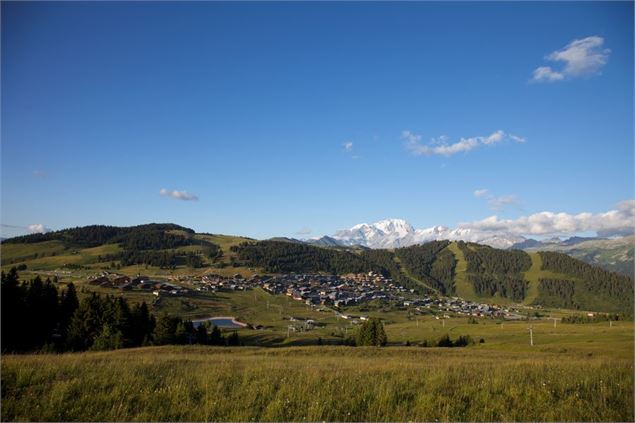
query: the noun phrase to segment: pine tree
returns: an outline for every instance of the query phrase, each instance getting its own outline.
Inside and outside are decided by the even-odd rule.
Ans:
[[[240,344],[239,336],[238,335],[237,331],[234,331],[227,339],[227,346],[239,346]]]
[[[224,340],[220,330],[217,326],[213,325],[208,339],[210,345],[216,345],[216,346],[225,344],[225,340]]]
[[[143,302],[140,304],[135,305],[131,312],[131,342],[132,346],[140,346],[144,344],[144,342],[150,339],[154,330],[155,322],[154,317],[150,315],[147,304]]]
[[[208,343],[208,334],[206,325],[202,324],[201,324],[196,328],[195,333],[195,343],[200,344],[204,345]]]
[[[191,321],[182,321],[181,319],[177,319],[179,320],[176,327],[175,336],[175,342],[178,344],[192,344],[194,336],[193,335],[194,329]]]
[[[181,319],[172,317],[166,314],[162,314],[159,318],[156,325],[155,334],[155,343],[159,345],[172,344],[176,344],[177,340],[176,335],[177,327]]]
[[[358,330],[356,338],[356,345],[361,346],[385,346],[387,343],[387,337],[381,320],[376,318],[371,318],[363,323]]]
[[[19,277],[16,268],[14,267],[6,274],[1,272],[1,330],[1,337],[2,351],[19,351],[24,349],[26,343],[24,337],[27,334],[24,329],[26,315],[25,296],[25,291],[19,282]]]
[[[133,325],[131,312],[127,302],[123,297],[119,297],[114,305],[113,329],[121,334],[123,346],[128,347],[133,346],[132,333],[133,335]]]
[[[102,330],[99,334],[95,339],[90,349],[97,351],[118,349],[124,347],[123,337],[121,332],[109,324],[104,324]]]
[[[72,317],[75,311],[79,306],[79,302],[74,284],[73,283],[69,283],[66,289],[62,292],[59,309],[59,327],[61,338],[66,340],[69,325]]]

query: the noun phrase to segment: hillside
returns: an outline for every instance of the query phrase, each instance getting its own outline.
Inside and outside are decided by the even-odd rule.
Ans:
[[[633,279],[583,262],[557,252],[526,252],[519,250],[502,250],[473,243],[442,241],[432,241],[424,244],[394,249],[357,249],[315,246],[284,239],[260,241],[222,235],[197,234],[193,230],[172,224],[150,224],[125,228],[104,226],[91,226],[7,239],[0,246],[3,271],[15,265],[28,272],[53,271],[65,272],[69,279],[86,277],[99,271],[108,270],[131,276],[141,273],[153,277],[197,277],[210,273],[226,276],[237,274],[247,277],[256,274],[310,273],[341,274],[375,272],[416,293],[455,296],[482,303],[539,305],[551,307],[610,312],[632,312],[633,296]]]
[[[71,271],[83,275],[99,270],[115,270],[119,273],[132,276],[141,273],[151,276],[177,275],[181,274],[198,275],[213,269],[216,274],[229,275],[239,272],[246,274],[254,274],[253,270],[237,267],[234,262],[235,256],[230,250],[232,246],[248,240],[248,238],[214,234],[196,233],[191,229],[172,224],[149,224],[130,227],[117,227],[98,225],[74,228],[43,234],[33,234],[4,240],[0,245],[2,269],[22,265],[31,270],[49,271],[54,270]]]
[[[632,277],[634,273],[635,259],[635,236],[632,235],[614,239],[588,238],[573,237],[565,240],[561,240],[557,239],[550,242],[538,241],[532,239],[526,240],[511,247],[514,249],[521,249],[528,252],[547,251],[552,251],[564,253],[570,256],[590,264],[599,266],[611,271],[618,272]]]
[[[294,272],[309,273],[313,272],[342,273],[375,271],[389,277],[407,287],[423,293],[438,293],[448,295],[459,295],[464,298],[480,302],[519,303],[578,309],[616,312],[632,310],[633,292],[633,279],[593,266],[559,253],[528,253],[516,250],[502,250],[474,243],[435,241],[420,245],[389,250],[349,251],[330,248],[322,248],[294,243],[263,241],[243,244],[234,248],[240,260],[251,266],[258,266],[269,272]]]

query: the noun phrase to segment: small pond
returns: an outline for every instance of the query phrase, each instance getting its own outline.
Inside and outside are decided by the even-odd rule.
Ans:
[[[246,324],[237,321],[232,317],[210,317],[212,318],[198,319],[192,321],[193,325],[195,328],[205,322],[208,322],[220,328],[227,329],[235,329],[242,328],[246,326]]]

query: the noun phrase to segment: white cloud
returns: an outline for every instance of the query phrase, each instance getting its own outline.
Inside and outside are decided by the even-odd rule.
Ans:
[[[554,71],[551,67],[547,66],[541,66],[534,70],[532,77],[532,81],[556,81],[564,79],[564,74]]]
[[[353,142],[348,141],[350,142],[344,142],[343,146],[346,151],[352,151],[353,147]]]
[[[422,136],[405,129],[402,133],[402,139],[406,140],[406,146],[414,155],[437,155],[450,156],[459,153],[469,151],[483,145],[493,145],[507,140],[511,140],[517,142],[524,142],[525,139],[516,135],[506,133],[502,130],[498,130],[488,136],[479,136],[467,138],[461,138],[457,143],[448,143],[448,136],[442,136],[438,138],[434,138],[427,144],[421,144]]]
[[[498,130],[482,141],[484,144],[488,145],[493,144],[499,142],[503,140],[505,136],[504,132],[502,130]]]
[[[186,201],[198,201],[198,196],[194,195],[195,194],[190,194],[185,191],[180,191],[174,190],[170,191],[165,189],[166,188],[162,188],[160,191],[160,195],[165,196],[167,196],[176,199]]]
[[[483,198],[487,200],[488,204],[491,209],[496,211],[500,211],[509,206],[520,207],[520,202],[515,195],[496,196],[490,193],[489,189],[479,189],[474,191],[474,196],[477,198]]]
[[[598,74],[603,66],[607,63],[611,49],[602,48],[604,42],[604,38],[597,36],[592,36],[582,39],[576,39],[563,48],[548,55],[545,59],[555,62],[563,62],[562,70],[557,71],[548,66],[541,66],[535,69],[531,81],[542,82],[558,81],[566,78]]]
[[[596,232],[600,236],[611,236],[635,233],[635,199],[621,202],[615,208],[604,213],[593,213],[585,212],[574,215],[562,212],[556,213],[548,211],[541,212],[515,219],[500,219],[495,215],[482,220],[458,225],[463,228],[495,232],[507,232],[520,235],[535,235],[540,236],[564,234],[571,234],[590,231]]]
[[[514,141],[518,143],[522,143],[526,142],[526,138],[518,136],[511,134],[509,134],[509,138]]]
[[[36,178],[40,178],[42,179],[47,177],[48,175],[49,174],[45,171],[41,170],[34,170],[32,173],[32,175]]]
[[[489,190],[487,189],[479,189],[474,191],[474,196],[477,198],[481,198],[486,196],[489,192]]]
[[[312,233],[312,229],[308,227],[303,227],[294,234],[299,235],[308,235]]]
[[[516,196],[512,195],[508,195],[506,196],[491,196],[488,200],[488,204],[491,209],[495,211],[501,211],[507,207],[512,206],[520,209],[520,203]]]
[[[43,224],[39,223],[40,224],[31,224],[27,226],[27,230],[31,233],[44,233],[49,232],[52,230]]]

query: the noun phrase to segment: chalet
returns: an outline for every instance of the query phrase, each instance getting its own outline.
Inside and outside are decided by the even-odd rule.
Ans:
[[[131,283],[131,279],[127,276],[120,276],[113,280],[113,282],[112,282],[115,287],[120,288],[124,286],[128,285]]]
[[[101,286],[105,284],[110,284],[110,280],[105,276],[101,276],[101,277],[96,278],[89,281],[88,284],[94,286]]]
[[[150,279],[146,276],[144,276],[138,275],[138,276],[134,278],[130,281],[133,286],[136,286],[141,284],[149,280]]]

